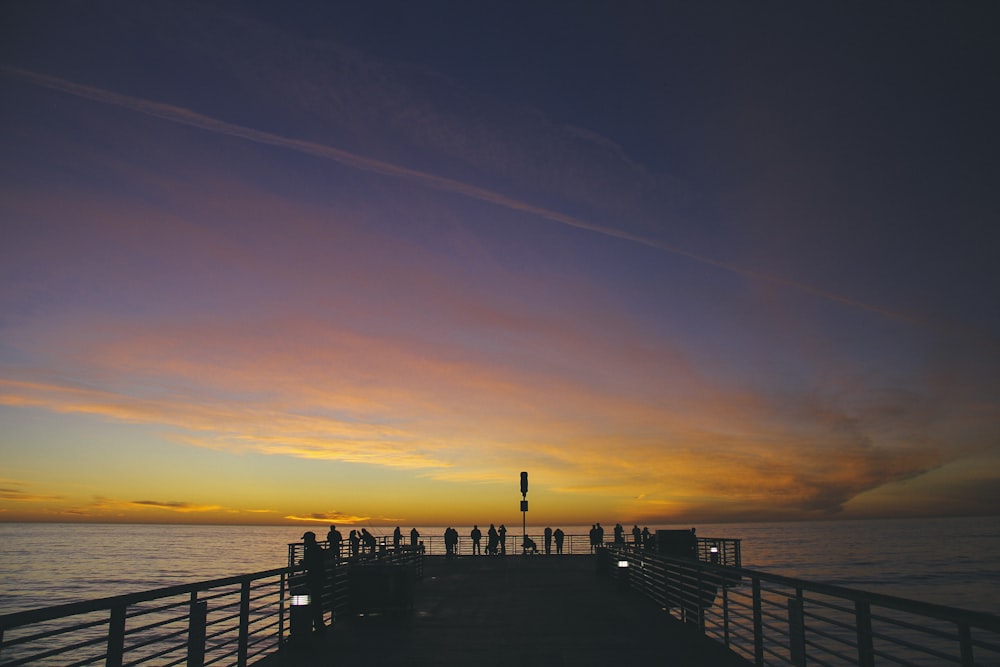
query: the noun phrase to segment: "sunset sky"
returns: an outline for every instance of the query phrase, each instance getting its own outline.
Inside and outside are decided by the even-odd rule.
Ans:
[[[0,520],[421,525],[520,522],[518,472],[530,471],[528,524],[614,522],[656,524],[996,513],[1000,500],[1000,16],[996,3],[380,2],[59,2],[7,0],[0,15]]]

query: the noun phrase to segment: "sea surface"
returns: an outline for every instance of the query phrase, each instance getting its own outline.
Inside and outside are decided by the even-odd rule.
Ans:
[[[288,543],[299,542],[303,531],[311,528],[323,540],[327,526],[203,526],[179,525],[0,523],[0,614],[11,612],[283,567],[288,563]],[[745,568],[1000,615],[1000,517],[969,518],[729,524],[697,525],[698,536],[741,539]],[[441,537],[443,527],[417,527],[423,537]],[[568,534],[585,535],[591,526],[559,526]],[[391,528],[365,526],[378,537],[391,536]],[[454,526],[465,538],[472,526]],[[543,527],[528,527],[528,534],[539,535]],[[691,526],[663,525],[648,528],[686,528]],[[609,540],[613,523],[603,523]],[[520,535],[520,524],[510,531]]]

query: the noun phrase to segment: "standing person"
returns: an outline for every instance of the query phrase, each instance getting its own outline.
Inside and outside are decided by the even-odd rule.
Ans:
[[[472,541],[472,555],[482,555],[481,548],[481,543],[482,533],[477,524],[476,523],[470,534]]]
[[[335,562],[340,560],[340,553],[342,541],[342,534],[337,530],[335,525],[331,525],[327,536],[328,548],[330,556]]]
[[[553,532],[549,526],[544,529],[544,550],[546,555],[551,555],[551,548]]]
[[[500,552],[501,555],[506,555],[506,534],[507,530],[504,524],[501,524],[498,531],[499,542]]]
[[[399,526],[394,529],[393,538],[394,551],[399,552],[401,548],[402,540],[402,535],[401,530]]]
[[[592,554],[595,550],[597,540],[596,535],[596,524],[593,524],[589,532],[589,537],[590,551]]]
[[[603,547],[604,541],[604,530],[599,521],[596,525],[596,547]]]
[[[357,558],[359,551],[360,543],[360,539],[356,530],[352,529],[349,534],[349,538],[350,554],[352,559]]]
[[[621,524],[617,523],[614,528],[614,543],[619,544],[624,543],[624,530]]]
[[[557,555],[561,555],[563,552],[564,533],[561,528],[557,528],[553,533],[553,537],[554,537]]]
[[[487,556],[495,556],[498,552],[498,546],[499,536],[494,524],[491,523],[488,532]]]
[[[643,528],[641,535],[642,543],[643,548],[646,549],[650,548],[651,533],[650,532],[648,526]]]
[[[324,554],[316,539],[315,532],[309,531],[303,534],[304,548],[304,556],[302,562],[306,570],[306,584],[310,597],[310,607],[313,629],[317,632],[324,632],[326,628],[323,617],[323,597],[325,585]]]
[[[410,545],[413,547],[418,547],[419,533],[415,527],[412,527],[410,533]]]
[[[641,532],[638,526],[634,524],[632,531],[631,530],[633,537],[634,545],[636,549],[639,547],[641,540]]]

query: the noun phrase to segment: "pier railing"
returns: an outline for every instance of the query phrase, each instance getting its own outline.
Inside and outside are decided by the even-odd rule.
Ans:
[[[788,665],[793,667],[847,665],[870,667],[877,665],[901,665],[908,667],[1000,665],[1000,616],[919,602],[902,598],[812,582],[691,559],[669,558],[648,552],[610,545],[604,554],[605,566],[624,586],[643,592],[674,617],[696,625],[706,634],[758,666]]]
[[[310,619],[302,569],[296,566],[80,602],[0,615],[0,666],[81,667],[85,665],[171,667],[175,665],[198,667],[217,665],[244,667],[273,652],[300,633],[308,633]],[[328,621],[347,611],[352,565],[361,570],[370,567],[404,567],[408,576],[420,576],[422,553],[409,552],[352,562],[329,562],[321,606]]]
[[[737,567],[741,565],[741,540],[729,538],[695,537],[697,556],[701,561]],[[397,550],[391,536],[377,536],[374,550],[359,546],[355,555],[346,539],[341,543],[338,556],[340,560],[389,553]],[[416,548],[431,556],[443,556],[447,554],[443,535],[421,535],[417,545],[412,545],[407,534],[399,545],[403,550]],[[595,552],[588,535],[576,534],[566,534],[561,553],[565,555],[587,555]],[[509,531],[499,550],[508,555],[522,554],[522,533],[513,534]],[[455,555],[468,556],[474,553],[473,540],[468,536],[460,536],[455,550]],[[304,555],[302,543],[289,543],[288,548],[288,565],[293,566],[300,562]],[[537,545],[540,554],[545,552],[544,534],[532,532],[526,535]],[[608,546],[618,545],[630,549],[635,548],[635,543],[630,540],[620,543],[605,541]],[[486,536],[481,541],[481,553],[486,554]],[[319,545],[325,550],[329,550],[330,544],[323,540]],[[557,550],[554,541],[549,549],[552,554],[556,554]]]

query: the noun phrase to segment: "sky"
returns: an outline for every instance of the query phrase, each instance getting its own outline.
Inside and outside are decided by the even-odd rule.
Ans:
[[[100,1],[7,0],[0,13],[0,521],[421,525],[520,522],[519,472],[530,472],[528,524],[671,524],[994,514],[1000,506],[1000,274],[996,226],[1000,216],[1000,12],[995,3],[368,2]]]

